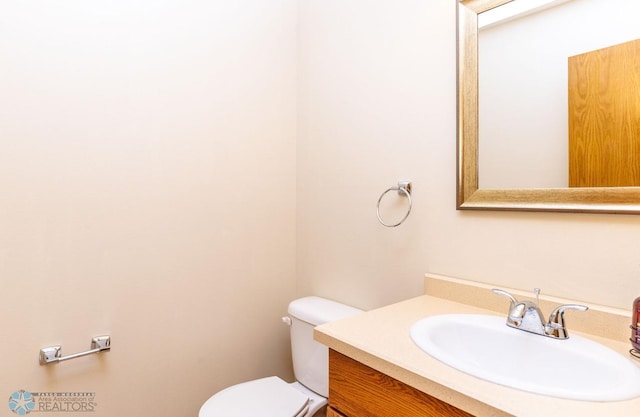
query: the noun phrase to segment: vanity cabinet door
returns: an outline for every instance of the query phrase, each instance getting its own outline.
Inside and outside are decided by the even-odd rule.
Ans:
[[[329,355],[329,400],[328,417],[473,417],[472,415],[375,370],[331,349]]]
[[[342,414],[338,412],[338,411],[331,407],[327,407],[326,417],[347,417]]]

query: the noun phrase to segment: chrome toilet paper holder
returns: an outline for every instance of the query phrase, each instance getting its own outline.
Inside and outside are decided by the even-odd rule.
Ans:
[[[59,345],[46,347],[40,350],[39,359],[40,365],[46,365],[60,362],[85,356],[92,354],[110,350],[111,340],[109,334],[92,338],[90,350],[72,354],[66,356],[62,356],[62,346]]]

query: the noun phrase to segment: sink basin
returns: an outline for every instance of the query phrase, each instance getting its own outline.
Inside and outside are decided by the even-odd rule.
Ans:
[[[568,399],[596,401],[614,401],[630,399],[640,396],[640,368],[629,359],[596,342],[574,335],[565,340],[558,340],[511,328],[505,325],[505,318],[492,316],[452,314],[428,317],[418,321],[411,327],[411,338],[424,351],[438,360],[456,369],[482,379],[513,388],[539,394]]]

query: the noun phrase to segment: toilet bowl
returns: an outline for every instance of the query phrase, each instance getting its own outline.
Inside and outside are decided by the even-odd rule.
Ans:
[[[199,412],[199,417],[311,417],[327,404],[328,390],[328,349],[313,340],[313,328],[317,325],[358,314],[361,310],[319,297],[306,297],[290,302],[288,311],[289,315],[282,320],[290,326],[290,332],[293,364],[296,381],[290,384],[275,375],[234,385],[220,391],[208,399],[202,406]]]
[[[298,382],[288,383],[276,376],[272,376],[231,386],[217,393],[204,403],[200,410],[199,416],[233,416],[290,417],[299,417],[312,416],[327,403],[327,399],[309,390]]]

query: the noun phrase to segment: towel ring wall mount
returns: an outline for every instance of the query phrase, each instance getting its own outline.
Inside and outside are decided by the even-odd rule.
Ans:
[[[388,227],[396,227],[403,223],[409,215],[411,211],[412,207],[412,200],[411,196],[412,190],[412,181],[399,181],[397,186],[392,187],[384,191],[378,200],[377,205],[377,216],[378,220],[383,226]],[[380,204],[385,195],[390,191],[396,190],[400,196],[405,196],[408,200],[409,205],[406,213],[402,219],[398,222],[394,224],[389,224],[384,222],[381,217],[380,212]]]

